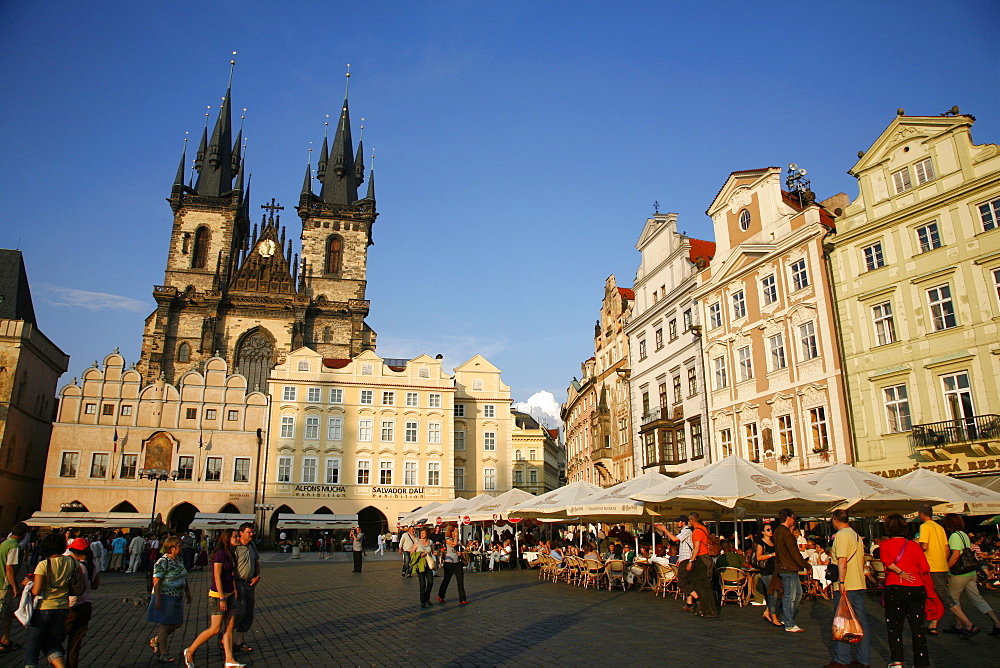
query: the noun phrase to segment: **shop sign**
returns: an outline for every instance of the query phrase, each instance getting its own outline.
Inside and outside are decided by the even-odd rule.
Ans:
[[[324,485],[304,484],[294,486],[294,495],[301,497],[343,498],[347,496],[345,486],[335,485]]]
[[[937,464],[924,464],[907,468],[893,469],[873,472],[878,475],[888,478],[900,477],[920,468],[943,474],[953,474],[974,473],[982,471],[997,471],[1000,467],[1000,458],[986,459],[967,459],[963,458]]]
[[[384,487],[378,486],[372,488],[372,496],[379,498],[416,498],[424,496],[424,487]]]

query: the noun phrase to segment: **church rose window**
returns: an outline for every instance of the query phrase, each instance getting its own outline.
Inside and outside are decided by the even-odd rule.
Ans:
[[[259,332],[254,332],[245,338],[240,345],[236,357],[236,370],[247,378],[248,384],[248,392],[258,391],[267,392],[267,378],[273,366],[273,347],[268,338]]]

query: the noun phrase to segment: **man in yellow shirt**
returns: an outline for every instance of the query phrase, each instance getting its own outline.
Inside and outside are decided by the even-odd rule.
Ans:
[[[960,628],[971,628],[972,624],[956,600],[951,597],[949,590],[949,575],[948,558],[950,550],[944,528],[934,520],[932,508],[928,505],[921,505],[917,511],[921,524],[916,540],[924,550],[935,590],[945,608],[952,611]],[[929,635],[938,635],[938,620],[929,620],[928,631]]]
[[[863,630],[863,638],[854,645],[841,642],[834,642],[834,659],[823,668],[848,668],[852,665],[851,656],[851,647],[857,648],[856,665],[869,666],[871,662],[871,648],[870,627],[865,609],[865,598],[866,582],[864,574],[865,552],[862,539],[851,527],[847,510],[839,509],[832,512],[832,524],[836,531],[831,552],[839,572],[838,582],[833,583],[834,593],[833,609],[837,610],[841,597],[846,596],[858,619]]]

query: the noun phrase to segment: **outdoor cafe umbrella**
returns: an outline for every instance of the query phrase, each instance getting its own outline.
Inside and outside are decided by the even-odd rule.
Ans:
[[[633,499],[644,502],[649,511],[663,515],[696,511],[714,512],[720,510],[741,508],[749,515],[767,516],[777,513],[781,508],[789,507],[802,515],[809,513],[825,513],[844,500],[843,496],[817,491],[813,486],[786,475],[775,472],[737,456],[730,456],[708,466],[675,478],[666,478],[655,486],[632,495]]]
[[[579,503],[586,498],[605,491],[603,488],[586,481],[577,481],[536,497],[532,497],[518,504],[511,509],[509,516],[515,518],[526,518],[546,520],[566,520],[571,518],[565,512],[568,506]]]
[[[497,521],[506,520],[511,509],[515,506],[529,499],[535,498],[530,493],[519,489],[514,488],[498,496],[486,498],[463,511],[463,518],[467,517],[472,521]]]
[[[895,483],[909,489],[915,496],[931,495],[945,499],[946,503],[934,505],[934,513],[950,513],[991,514],[1000,513],[1000,493],[947,475],[941,474],[925,469],[918,469],[896,479]]]
[[[409,526],[415,524],[421,516],[429,514],[431,510],[442,505],[442,503],[437,501],[433,501],[409,513],[400,516],[397,523],[402,526]]]
[[[937,504],[947,500],[937,495],[922,490],[923,494],[916,494],[904,484],[900,486],[893,481],[846,464],[837,463],[795,479],[814,486],[816,491],[828,493],[846,498],[837,507],[849,510],[852,515],[867,516],[883,516],[893,514],[908,514],[914,512],[917,505],[924,503]]]
[[[671,479],[655,471],[651,471],[598,492],[576,503],[567,506],[565,513],[570,517],[579,517],[586,520],[610,524],[619,523],[629,523],[650,522],[652,519],[643,502],[636,500],[636,496]]]

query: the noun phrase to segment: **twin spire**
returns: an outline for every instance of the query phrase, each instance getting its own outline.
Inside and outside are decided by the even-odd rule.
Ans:
[[[195,161],[198,177],[192,190],[197,195],[219,197],[227,195],[238,189],[243,195],[244,184],[242,138],[242,123],[234,143],[232,137],[231,91],[235,60],[231,60],[229,83],[210,140],[208,134],[208,114]],[[358,201],[358,188],[365,180],[365,171],[363,147],[363,124],[361,125],[362,137],[355,152],[352,140],[347,91],[332,145],[324,138],[315,177],[323,184],[318,198],[326,204],[351,205]],[[186,155],[187,139],[173,186],[185,189]],[[307,168],[302,194],[312,196],[312,174],[310,164]],[[366,200],[374,200],[374,170],[369,176]],[[349,85],[349,70],[346,76]]]

